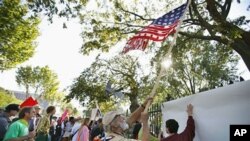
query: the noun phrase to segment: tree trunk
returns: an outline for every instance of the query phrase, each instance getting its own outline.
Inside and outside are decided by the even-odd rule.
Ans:
[[[131,113],[135,111],[140,105],[138,103],[137,96],[129,96],[129,97],[131,104],[129,108]]]
[[[246,32],[242,34],[242,38],[239,38],[235,39],[233,45],[232,43],[232,48],[241,56],[249,71],[250,71],[250,32]]]
[[[26,85],[26,100],[29,96],[29,87],[30,86]]]

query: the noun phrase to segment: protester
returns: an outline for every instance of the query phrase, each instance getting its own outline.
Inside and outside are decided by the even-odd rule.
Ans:
[[[48,141],[49,139],[49,131],[51,124],[51,120],[50,122],[51,116],[53,116],[56,112],[56,108],[53,106],[49,106],[46,110],[46,115],[42,117],[38,124],[37,128],[36,132],[37,131],[36,141]]]
[[[99,119],[98,119],[97,123],[92,129],[90,135],[90,141],[94,141],[92,140],[97,136],[99,136],[101,138],[105,136],[104,129],[102,121],[102,118],[101,118]]]
[[[36,129],[38,122],[41,118],[40,111],[41,110],[40,106],[36,106],[34,107],[36,114],[35,112],[35,116],[29,121],[29,131],[32,131]]]
[[[133,139],[128,139],[124,137],[124,132],[129,128],[129,124],[131,127],[132,125],[136,121],[141,117],[141,119],[143,126],[143,136],[142,140],[144,141],[148,141],[149,134],[148,121],[148,117],[147,113],[142,113],[149,99],[147,99],[140,107],[135,110],[127,120],[127,122],[126,122],[124,117],[122,114],[122,110],[117,110],[109,112],[103,116],[103,124],[107,126],[108,134],[106,137],[106,139],[112,138],[112,141],[116,141],[121,140],[125,141],[128,140],[135,140]]]
[[[160,141],[193,141],[195,134],[195,125],[194,120],[192,114],[193,116],[193,105],[189,104],[188,106],[187,104],[187,112],[188,116],[187,125],[183,132],[179,134],[177,133],[178,131],[179,125],[177,121],[173,119],[170,119],[166,121],[166,131],[169,136],[165,138],[161,138],[161,136],[158,137],[162,140]]]
[[[28,123],[30,119],[34,116],[35,112],[34,108],[30,107],[26,107],[22,108],[19,114],[19,120],[18,120],[11,124],[5,136],[3,141],[23,141],[25,140],[32,141],[35,136],[35,131],[29,132],[28,127],[29,127]]]
[[[82,119],[81,118],[77,118],[76,120],[75,118],[75,123],[73,127],[72,128],[71,134],[72,138],[72,141],[77,141],[77,134],[80,128],[82,123]]]
[[[89,141],[89,127],[88,127],[90,119],[89,118],[85,118],[83,121],[83,122],[77,134],[77,138],[76,141]]]
[[[4,137],[5,133],[6,133],[10,123],[11,123],[11,121],[10,117],[15,116],[16,116],[19,110],[19,105],[17,104],[8,104],[10,105],[6,106],[5,111],[4,110],[1,114],[0,112],[0,141],[2,141]]]
[[[65,130],[63,137],[63,141],[69,141],[70,140],[69,137],[70,137],[72,128],[74,124],[74,117],[70,117],[69,120],[70,121],[66,123]]]
[[[49,129],[49,134],[51,138],[51,141],[56,141],[56,131],[57,121],[57,117],[55,116],[53,116],[51,122],[50,131]]]
[[[137,139],[136,140],[138,139],[138,135],[140,130],[142,126],[142,124],[138,121],[137,120],[134,126],[132,134],[133,134],[133,139]]]

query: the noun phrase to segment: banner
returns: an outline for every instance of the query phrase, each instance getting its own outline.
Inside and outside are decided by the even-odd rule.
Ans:
[[[98,108],[94,108],[93,110],[92,108],[90,120],[96,121],[100,118],[102,118],[100,110]]]
[[[195,123],[195,137],[194,141],[229,141],[230,133],[230,125],[241,125],[246,124],[250,125],[250,81],[246,81],[244,82],[239,82],[209,91],[203,92],[186,97],[164,103],[163,103],[162,107],[163,119],[162,129],[164,133],[164,136],[167,136],[165,129],[165,121],[168,119],[176,119],[179,124],[179,128],[178,133],[182,132],[186,126],[187,118],[186,107],[190,102],[194,107],[193,116]]]

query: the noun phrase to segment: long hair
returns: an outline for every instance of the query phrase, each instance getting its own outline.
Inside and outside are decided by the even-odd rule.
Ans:
[[[90,118],[84,118],[83,123],[82,121],[82,126],[85,126],[83,125],[88,126],[89,126],[89,124]]]

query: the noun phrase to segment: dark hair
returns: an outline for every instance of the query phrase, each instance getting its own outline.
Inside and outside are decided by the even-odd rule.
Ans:
[[[19,119],[21,119],[25,117],[25,113],[31,113],[32,107],[24,107],[24,109],[23,107],[19,113]]]
[[[55,111],[55,106],[49,106],[46,110],[47,114],[51,113],[54,109]]]
[[[70,117],[69,120],[69,121],[73,122],[75,118],[74,117]]]
[[[11,112],[9,111],[13,110],[18,112],[19,110],[19,105],[17,104],[9,104],[9,105],[5,107],[5,111],[7,112]]]
[[[99,118],[98,121],[98,123],[102,123],[102,118]]]
[[[166,121],[166,129],[167,127],[170,133],[177,133],[179,126],[177,121],[173,119],[170,119]]]

